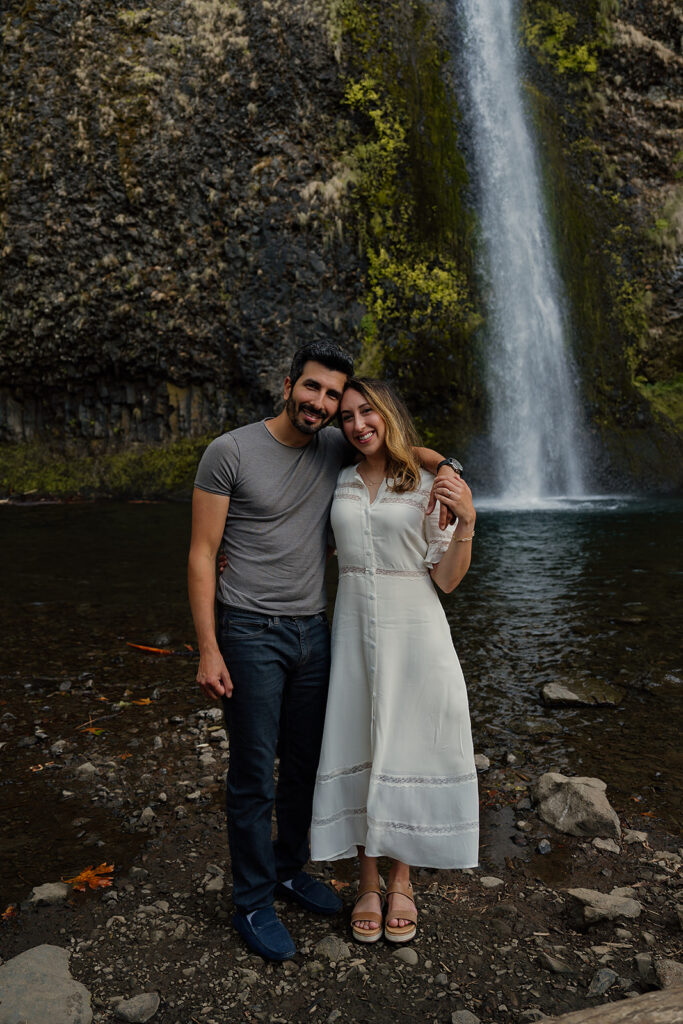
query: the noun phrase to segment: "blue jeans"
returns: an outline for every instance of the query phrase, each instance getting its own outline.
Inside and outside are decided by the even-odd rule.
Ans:
[[[235,688],[231,697],[223,702],[230,747],[226,800],[228,838],[232,864],[234,905],[243,914],[272,905],[276,881],[289,879],[308,861],[312,800],[323,729],[330,667],[329,629],[325,613],[299,618],[265,616],[233,610],[218,604],[218,643]],[[277,840],[271,840],[272,805],[276,804]],[[274,782],[275,755],[280,756],[277,793]]]

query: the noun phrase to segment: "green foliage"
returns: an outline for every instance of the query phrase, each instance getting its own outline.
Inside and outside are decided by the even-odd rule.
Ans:
[[[138,445],[116,451],[94,448],[86,455],[79,451],[52,450],[46,443],[5,444],[0,446],[0,493],[4,495],[27,495],[62,497],[98,495],[147,498],[174,495],[189,496],[199,459],[210,438],[180,440],[166,446]]]
[[[636,378],[635,383],[642,396],[646,399],[657,414],[673,424],[678,431],[683,432],[683,373],[670,380],[650,383],[641,378]]]
[[[673,255],[683,243],[683,187],[677,186],[672,192],[649,232],[649,237],[659,249],[664,249]]]
[[[368,252],[369,266],[368,276],[370,284],[369,305],[374,322],[391,324],[398,329],[407,321],[411,331],[418,331],[436,318],[443,318],[457,322],[466,316],[473,317],[473,311],[468,291],[468,283],[466,277],[453,261],[444,260],[442,266],[430,266],[424,259],[410,263],[399,260],[393,260],[384,248]]]
[[[366,261],[366,304],[368,311],[360,326],[362,345],[359,367],[364,371],[397,379],[409,404],[424,407],[424,393],[428,388],[440,392],[439,419],[453,407],[453,395],[459,388],[475,391],[471,335],[478,321],[472,267],[474,221],[464,200],[468,177],[458,145],[456,100],[446,83],[447,54],[426,6],[419,0],[343,0],[338,10],[343,51],[347,56],[345,101],[355,117],[356,134],[348,158],[355,184],[352,194],[352,222]]]
[[[574,15],[547,2],[533,4],[533,14],[528,5],[523,17],[522,26],[523,35],[527,46],[536,56],[540,62],[550,64],[556,72],[563,74],[580,75],[593,74],[598,68],[597,41],[577,39],[577,20]]]
[[[673,160],[674,168],[674,178],[679,181],[683,179],[683,149],[677,152]]]

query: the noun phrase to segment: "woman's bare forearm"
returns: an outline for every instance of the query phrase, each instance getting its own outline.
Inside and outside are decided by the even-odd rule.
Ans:
[[[457,517],[457,524],[448,548],[437,565],[431,571],[432,580],[442,591],[449,593],[457,587],[470,567],[476,515],[469,486],[461,477],[457,476],[453,479],[439,479],[435,482],[434,491],[435,497]]]
[[[450,593],[458,586],[466,574],[471,564],[472,544],[472,538],[474,533],[475,517],[470,520],[459,519],[455,532],[448,548],[437,565],[431,571],[431,577],[435,584],[445,593]]]

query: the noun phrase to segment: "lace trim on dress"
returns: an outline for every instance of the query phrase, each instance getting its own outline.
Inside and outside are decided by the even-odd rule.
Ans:
[[[420,578],[428,575],[427,570],[410,570],[392,569],[378,568],[374,570],[376,575],[389,576],[397,576],[409,578]]]
[[[478,821],[468,821],[439,826],[426,825],[380,820],[368,817],[368,824],[373,827],[426,835],[454,835],[478,830],[479,825]]]
[[[350,500],[359,502],[362,500],[360,494],[352,493],[346,493],[345,490],[348,485],[343,485],[345,487],[339,488],[335,491],[334,498],[337,500]]]
[[[343,776],[353,775],[370,770],[372,766],[372,761],[359,764],[350,767],[340,768],[318,776],[317,781],[320,782],[325,782],[338,777]]]
[[[367,812],[367,807],[349,808],[344,809],[324,818],[313,818],[311,822],[312,826],[324,826],[335,822],[346,817],[357,816],[365,816]]]
[[[439,777],[408,775],[404,775],[400,776],[382,773],[374,776],[375,781],[389,785],[402,786],[428,785],[431,786],[442,786],[463,784],[475,780],[477,776],[476,771],[454,776],[443,776]]]
[[[410,578],[422,578],[429,575],[427,570],[409,570],[395,569],[377,568],[373,570],[360,566],[343,566],[339,568],[339,575],[373,575],[384,576]]]
[[[426,511],[426,502],[415,498],[409,497],[403,494],[398,495],[386,494],[378,500],[381,503],[396,503],[407,504],[416,507],[422,511]]]

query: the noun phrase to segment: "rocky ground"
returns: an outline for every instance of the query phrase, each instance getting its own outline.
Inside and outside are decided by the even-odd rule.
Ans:
[[[603,838],[577,837],[556,832],[538,814],[552,819],[552,806],[543,803],[566,784],[545,777],[544,789],[532,789],[538,771],[533,750],[513,755],[502,749],[479,761],[483,825],[480,869],[462,872],[419,870],[416,877],[420,923],[418,937],[410,947],[358,946],[349,939],[348,920],[353,894],[351,862],[313,866],[311,870],[339,888],[345,911],[334,919],[316,918],[288,905],[276,905],[299,947],[296,959],[281,965],[266,964],[247,950],[230,925],[230,876],[224,836],[221,783],[229,749],[218,709],[211,708],[164,718],[149,714],[150,731],[133,756],[116,756],[86,739],[58,741],[40,756],[55,763],[44,799],[77,807],[83,823],[83,866],[99,864],[105,853],[90,821],[107,819],[139,842],[128,866],[114,866],[113,885],[79,893],[66,884],[36,889],[5,913],[0,929],[0,1000],[18,969],[9,959],[46,943],[70,952],[69,971],[91,993],[94,1022],[153,1019],[156,1024],[217,1024],[226,1020],[267,1021],[436,1021],[457,1024],[527,1022],[681,982],[681,841],[654,819],[647,833],[632,808],[616,817],[605,802],[590,828]],[[36,758],[35,745],[12,745],[21,768]],[[52,1017],[80,1023],[74,996],[68,1017]],[[62,983],[54,980],[49,991],[56,999]],[[46,865],[45,883],[59,882]]]

